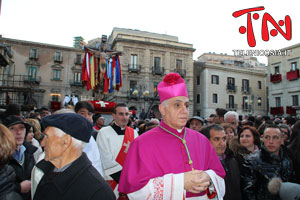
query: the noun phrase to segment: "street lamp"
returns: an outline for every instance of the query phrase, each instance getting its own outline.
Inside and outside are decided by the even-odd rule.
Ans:
[[[258,104],[261,104],[262,102],[261,98],[259,96],[257,100]]]
[[[245,100],[246,105],[245,106],[245,110],[248,110],[249,112],[249,109],[251,113],[252,111],[253,100],[249,97],[251,96],[247,96]]]
[[[137,89],[136,89],[131,93],[135,96],[138,96],[138,92],[139,93]]]
[[[146,97],[149,95],[149,91],[147,90],[143,92],[143,96]]]

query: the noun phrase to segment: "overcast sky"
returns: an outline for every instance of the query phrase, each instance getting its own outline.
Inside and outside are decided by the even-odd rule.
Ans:
[[[0,33],[3,37],[45,43],[69,46],[73,46],[73,36],[81,36],[87,41],[103,35],[110,35],[113,27],[136,29],[143,31],[172,35],[178,37],[180,42],[193,44],[193,46],[196,50],[194,53],[194,59],[204,53],[211,52],[233,54],[232,50],[239,49],[247,50],[268,49],[279,49],[299,43],[300,32],[300,12],[296,5],[297,1],[287,0],[207,0],[203,1],[197,0],[153,0],[149,1],[141,0],[83,0],[2,0],[0,20]],[[261,34],[262,16],[267,11],[276,21],[283,20],[286,15],[291,16],[292,26],[292,39],[288,42],[280,33],[275,37],[271,36],[268,42],[262,40]],[[235,19],[232,15],[235,11],[259,6],[264,6],[265,10],[257,12],[260,16],[258,20],[253,20],[253,28],[256,40],[256,47],[250,48],[247,42],[247,38],[246,34],[240,34],[238,30],[240,26],[247,26],[247,18],[245,14]],[[267,59],[263,57],[258,57],[259,61],[267,64]],[[269,23],[269,29],[274,27]]]

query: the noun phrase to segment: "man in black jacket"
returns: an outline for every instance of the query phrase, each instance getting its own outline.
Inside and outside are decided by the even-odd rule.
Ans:
[[[263,135],[263,140],[264,144],[259,151],[249,155],[245,160],[242,167],[241,182],[243,197],[246,200],[258,200],[263,199],[274,200],[278,200],[280,199],[279,195],[273,195],[268,191],[267,187],[268,183],[272,178],[276,177],[280,178],[284,182],[288,182],[293,181],[294,173],[293,165],[291,157],[291,153],[283,146],[281,146],[282,138],[283,140],[282,134],[278,126],[272,124],[265,127]]]
[[[221,125],[217,124],[211,124],[201,129],[200,132],[206,136],[209,140],[217,154],[224,168],[226,173],[225,182],[225,189],[226,189],[225,193],[224,200],[241,200],[242,198],[240,188],[240,173],[239,168],[237,162],[233,156],[233,152],[227,147],[226,140],[226,135],[224,129]]]
[[[83,200],[81,199],[89,200],[104,199],[108,200],[115,199],[114,193],[95,168],[94,168],[84,152],[82,152],[85,143],[89,142],[93,128],[91,123],[83,117],[75,113],[65,113],[61,114],[57,114],[45,117],[42,119],[42,123],[46,129],[45,130],[45,137],[41,143],[45,151],[45,159],[35,165],[44,173],[38,185],[33,198],[35,200],[51,200],[55,199],[68,200]]]

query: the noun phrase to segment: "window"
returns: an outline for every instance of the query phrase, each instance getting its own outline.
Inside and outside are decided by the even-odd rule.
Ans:
[[[218,95],[214,93],[212,97],[213,97],[212,102],[213,103],[218,103]]]
[[[234,96],[233,95],[229,95],[229,108],[234,108]]]
[[[197,111],[197,116],[200,116],[200,111]]]
[[[259,97],[257,99],[257,104],[258,106],[262,106],[262,99],[263,98]]]
[[[75,63],[78,64],[82,64],[81,59],[81,54],[77,54],[75,59]]]
[[[281,97],[275,97],[275,103],[276,107],[281,107]]]
[[[81,72],[75,72],[74,75],[74,83],[81,83]]]
[[[274,73],[276,74],[280,74],[280,67],[279,66],[275,66],[274,69]]]
[[[212,75],[211,78],[211,83],[214,84],[218,85],[219,83],[219,76],[215,75]]]
[[[260,81],[258,81],[258,89],[262,89],[262,82]]]
[[[160,72],[161,70],[161,61],[160,57],[154,57],[154,68],[155,72]]]
[[[59,102],[59,95],[52,95],[52,101],[55,102]]]
[[[297,68],[297,62],[292,62],[291,65],[291,71],[295,71]]]
[[[197,81],[197,85],[200,85],[200,76],[197,76],[197,80],[195,81]]]
[[[197,104],[201,103],[200,102],[200,94],[197,94]]]
[[[176,71],[181,71],[182,69],[182,60],[177,59],[176,62]]]
[[[30,59],[37,59],[38,57],[38,52],[37,48],[31,48],[30,51]]]
[[[133,69],[137,69],[137,64],[138,64],[137,60],[138,62],[138,56],[134,54],[132,54],[131,57],[130,68]]]
[[[230,85],[234,86],[235,84],[235,78],[231,77],[228,77],[227,80],[227,84]]]
[[[139,92],[137,90],[137,81],[131,80],[130,81],[130,94],[135,96],[139,95],[135,92]]]
[[[247,92],[249,91],[249,80],[245,79],[242,79],[242,91]]]
[[[55,52],[54,61],[56,61],[61,62],[62,60],[62,53],[60,52]]]
[[[54,69],[53,72],[53,80],[61,80],[61,70],[57,69]]]
[[[28,69],[28,80],[35,80],[36,78],[37,71],[37,67],[35,66],[29,66]]]
[[[292,105],[295,106],[299,106],[299,96],[297,95],[292,95]]]

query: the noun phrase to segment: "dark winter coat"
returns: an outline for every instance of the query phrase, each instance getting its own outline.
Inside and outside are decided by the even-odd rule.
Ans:
[[[18,192],[16,190],[16,179],[14,170],[11,166],[7,165],[4,166],[4,167],[0,169],[0,200],[22,200],[22,198]]]
[[[33,200],[86,200],[112,200],[116,198],[112,190],[106,181],[102,177],[99,173],[92,165],[90,161],[87,157],[85,153],[81,153],[83,154],[76,160],[66,169],[62,172],[53,172],[54,166],[50,162],[43,160],[35,165],[45,173],[38,185],[34,196]]]
[[[240,200],[242,199],[240,187],[240,173],[237,161],[235,159],[233,156],[233,153],[228,147],[225,152],[226,157],[222,160],[221,161],[222,164],[226,173],[225,182],[225,187],[226,191],[225,193],[224,200]]]
[[[279,156],[268,152],[264,146],[262,146],[260,151],[254,153],[245,158],[245,161],[243,165],[243,169],[241,173],[241,183],[243,199],[248,200],[263,200],[261,199],[275,200],[280,199],[278,195],[273,195],[268,191],[267,186],[269,182],[273,177],[277,177],[281,178],[283,182],[292,181],[294,174],[293,165],[290,152],[289,153],[288,149],[282,146],[279,153]]]
[[[251,152],[245,147],[241,145],[238,141],[238,137],[237,136],[232,139],[231,140],[229,146],[230,150],[233,152],[235,160],[237,161],[237,162],[241,173],[243,162],[244,164],[244,157],[245,157],[251,154]]]
[[[16,175],[17,186],[17,190],[21,195],[21,188],[20,184],[22,181],[29,180],[30,182],[31,178],[31,172],[35,164],[35,160],[33,154],[37,149],[37,147],[36,147],[25,141],[24,141],[23,145],[24,145],[26,149],[24,153],[25,159],[23,165],[23,166],[15,159],[12,157],[9,162],[9,165],[13,167]],[[22,194],[24,200],[30,200],[31,198],[31,192],[29,191],[28,193]]]

